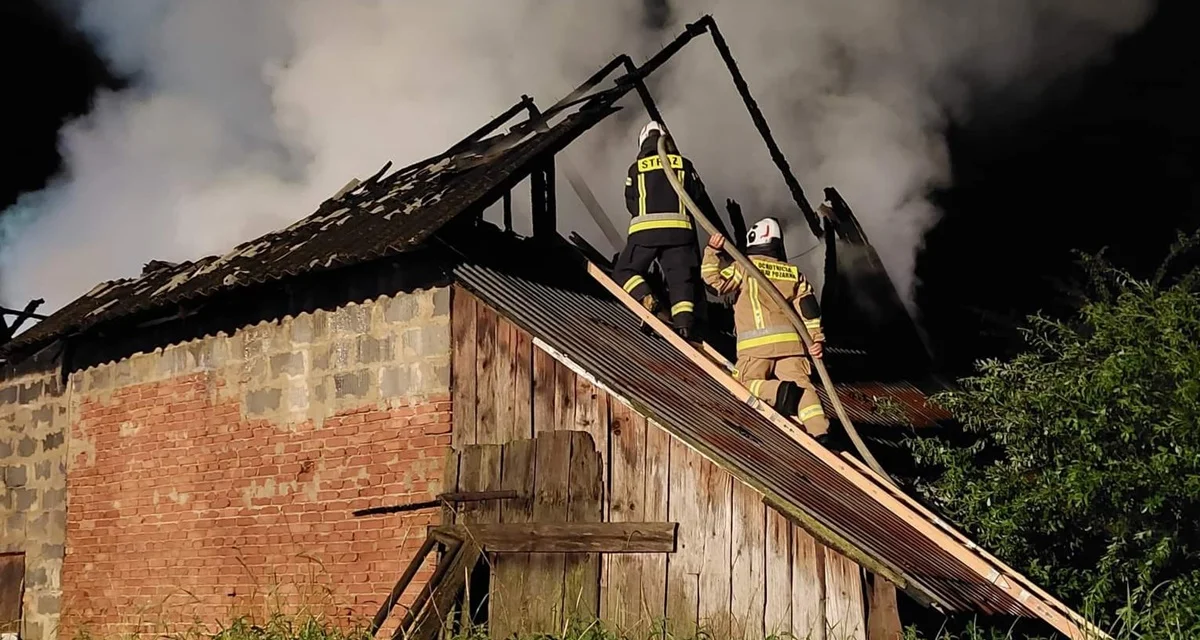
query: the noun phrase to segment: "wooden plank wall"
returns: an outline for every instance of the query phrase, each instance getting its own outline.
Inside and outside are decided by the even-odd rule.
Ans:
[[[478,299],[456,285],[452,295],[454,447],[528,439],[546,431],[581,431],[590,434],[598,451],[594,489],[573,484],[570,491],[601,492],[598,504],[576,503],[583,512],[595,511],[607,521],[679,521],[678,550],[673,554],[610,554],[597,559],[538,554],[501,557],[494,572],[492,601],[493,638],[516,631],[550,630],[567,615],[596,612],[608,623],[636,638],[662,626],[678,637],[693,637],[699,629],[719,638],[761,638],[774,633],[816,640],[892,640],[900,638],[893,594],[885,583],[873,587],[858,565],[824,546],[762,503],[762,496],[535,346],[529,334],[504,319]],[[472,488],[509,488],[558,465],[588,463],[521,450],[505,455],[495,481],[470,480]],[[498,506],[498,517],[509,522],[588,517],[588,513],[572,513],[571,495],[548,501]],[[562,571],[570,577],[560,587],[531,589],[524,576],[535,571]],[[564,513],[538,513],[541,503],[563,505]],[[867,605],[880,600],[884,609],[872,612],[869,636]],[[491,459],[478,461],[491,469]]]
[[[550,522],[601,522],[602,474],[598,449],[588,433],[581,431],[546,431],[534,439],[516,439],[503,444],[470,444],[447,458],[447,490],[466,492],[503,489],[517,490],[520,498],[467,503],[444,515],[445,522],[459,524]],[[487,605],[491,630],[498,637],[560,631],[564,620],[593,620],[599,616],[600,555],[579,553],[505,553],[489,557],[491,582],[484,605],[476,601],[478,594],[469,589],[465,604],[472,613]]]

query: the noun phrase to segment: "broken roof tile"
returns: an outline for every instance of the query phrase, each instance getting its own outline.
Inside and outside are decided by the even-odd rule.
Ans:
[[[500,197],[505,189],[529,175],[533,161],[548,153],[553,154],[612,112],[611,103],[619,94],[599,94],[595,102],[585,103],[550,128],[517,135],[501,134],[475,144],[486,151],[468,150],[452,156],[445,154],[360,184],[338,198],[324,201],[313,214],[285,228],[239,245],[224,255],[156,268],[136,278],[104,282],[4,345],[0,354],[28,353],[56,339],[129,316],[165,308],[257,282],[267,282],[307,272],[357,264],[416,249],[432,234],[464,211],[483,208]]]

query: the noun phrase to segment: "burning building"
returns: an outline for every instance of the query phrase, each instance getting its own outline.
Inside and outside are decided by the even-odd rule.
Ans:
[[[725,46],[707,19],[639,68],[621,56],[556,105],[541,112],[527,98],[441,155],[351,184],[301,221],[220,255],[178,264],[150,263],[138,278],[104,283],[3,344],[0,452],[4,462],[3,609],[29,639],[118,631],[159,616],[195,615],[204,620],[261,606],[271,598],[302,602],[306,583],[328,587],[342,599],[321,606],[421,635],[452,606],[498,634],[556,629],[569,620],[599,618],[624,629],[646,629],[662,620],[675,635],[706,628],[718,635],[898,638],[900,605],[1038,618],[1076,638],[1087,625],[1077,614],[987,553],[861,461],[823,448],[747,393],[716,363],[667,332],[647,336],[636,306],[613,289],[604,258],[580,240],[564,240],[556,226],[557,154],[616,110],[616,101],[637,90],[653,109],[641,80],[690,40],[709,31]],[[920,341],[845,202],[835,197],[831,218],[809,220],[829,246],[824,304],[831,329],[829,366],[849,415],[880,442],[897,429],[932,426],[949,416],[923,401],[930,383]],[[527,181],[532,190],[533,232],[527,239],[483,221],[482,213]],[[451,530],[479,533],[471,563],[460,549],[415,565]],[[411,566],[401,603],[422,605],[386,622],[393,582]],[[866,287],[884,291],[868,309],[852,291]],[[479,579],[455,583],[444,575],[474,567]],[[855,319],[874,318],[872,328],[837,329]],[[714,306],[707,325],[721,329],[721,311]],[[623,64],[629,73],[614,83],[603,84]],[[713,349],[728,349],[714,330]]]

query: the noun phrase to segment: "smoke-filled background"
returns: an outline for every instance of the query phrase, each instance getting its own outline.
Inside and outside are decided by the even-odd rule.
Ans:
[[[113,71],[129,80],[124,90],[99,94],[88,114],[68,123],[59,134],[64,171],[40,192],[26,194],[0,217],[0,299],[12,307],[39,296],[55,309],[105,279],[136,276],[148,259],[183,260],[225,251],[233,245],[301,218],[353,177],[366,177],[390,159],[401,165],[439,152],[527,92],[547,106],[618,52],[643,59],[704,13],[714,14],[809,198],[835,184],[855,209],[903,296],[911,297],[915,254],[938,215],[927,194],[951,179],[943,133],[949,120],[1008,116],[1036,104],[1048,84],[1103,58],[1118,38],[1139,28],[1154,8],[1151,0],[723,0],[665,3],[640,0],[510,0],[505,2],[348,0],[59,0],[57,9],[88,36]],[[717,203],[736,197],[750,220],[771,213],[789,222],[788,253],[800,255],[814,244],[710,43],[694,42],[655,78],[653,89],[681,149],[694,160]],[[611,119],[585,136],[569,155],[621,227],[623,176],[644,119],[638,115]],[[560,180],[561,228],[577,230],[599,247],[611,248]]]

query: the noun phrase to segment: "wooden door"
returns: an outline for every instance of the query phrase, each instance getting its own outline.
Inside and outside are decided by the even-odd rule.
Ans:
[[[7,634],[19,634],[21,629],[25,560],[25,553],[13,553],[9,554],[0,554],[0,633]]]

